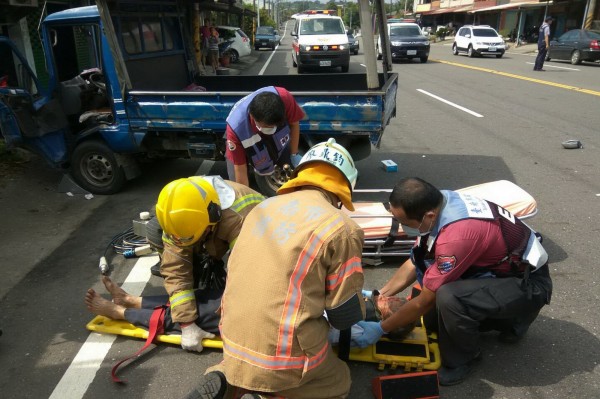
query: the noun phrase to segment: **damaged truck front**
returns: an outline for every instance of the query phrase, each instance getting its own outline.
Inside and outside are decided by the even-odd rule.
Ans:
[[[47,83],[42,85],[11,40],[0,37],[0,51],[3,69],[0,73],[0,128],[8,145],[26,148],[41,155],[52,165],[67,171],[81,187],[95,194],[110,194],[120,191],[127,181],[139,175],[138,159],[143,158],[197,158],[224,160],[226,119],[233,105],[244,96],[263,86],[282,86],[291,91],[307,116],[300,123],[303,148],[330,137],[345,145],[357,160],[369,156],[372,146],[378,147],[385,127],[395,112],[397,74],[379,75],[379,88],[368,90],[365,75],[339,74],[317,75],[206,76],[200,75],[189,32],[191,27],[180,4],[167,2],[117,1],[100,1],[97,6],[76,8],[49,15],[42,23],[41,31],[47,71]],[[280,169],[271,176],[256,176],[257,183],[264,194],[271,194],[285,177]]]

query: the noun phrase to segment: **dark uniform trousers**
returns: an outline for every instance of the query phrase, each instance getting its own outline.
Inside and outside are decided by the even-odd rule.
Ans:
[[[223,294],[223,290],[202,290],[198,289],[194,291],[195,295],[198,317],[195,322],[199,327],[208,332],[219,334],[218,326],[220,319],[220,315],[218,312],[221,302],[221,298]],[[141,309],[137,309],[129,308],[125,310],[125,319],[136,326],[148,328],[154,308],[158,306],[166,306],[169,300],[168,295],[158,295],[156,296],[142,296],[142,302]],[[164,329],[165,333],[174,331],[181,332],[181,328],[179,324],[172,321],[171,312],[171,308],[167,307],[165,312],[164,321]]]
[[[544,304],[549,304],[552,293],[552,284],[547,264],[530,275],[529,280],[531,298],[523,284],[523,279],[517,277],[466,279],[456,281],[442,285],[436,293],[437,312],[433,311],[426,315],[425,322],[428,329],[438,332],[440,352],[443,365],[452,368],[464,365],[477,356],[479,349],[479,332],[492,330],[511,331],[518,336],[525,334],[531,324],[536,318]]]

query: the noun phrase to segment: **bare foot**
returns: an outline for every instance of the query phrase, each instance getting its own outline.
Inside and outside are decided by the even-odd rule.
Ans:
[[[141,308],[141,298],[129,294],[119,286],[115,283],[107,276],[103,276],[102,281],[106,289],[111,295],[113,302],[117,305],[121,305],[127,308]]]
[[[84,302],[89,311],[97,315],[105,316],[114,320],[124,320],[124,313],[126,308],[124,306],[116,304],[103,298],[92,289],[90,288],[86,293]]]

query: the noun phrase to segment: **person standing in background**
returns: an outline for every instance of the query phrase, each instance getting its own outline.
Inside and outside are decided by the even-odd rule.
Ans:
[[[538,55],[537,55],[533,71],[546,71],[543,69],[543,65],[546,58],[549,47],[550,39],[550,26],[552,23],[553,19],[551,16],[547,16],[544,21],[544,23],[540,26],[538,40]]]

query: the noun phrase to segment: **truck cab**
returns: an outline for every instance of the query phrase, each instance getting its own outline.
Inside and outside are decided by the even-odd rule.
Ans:
[[[123,111],[120,86],[106,84],[118,79],[105,79],[106,75],[116,76],[113,60],[105,38],[101,33],[102,28],[96,6],[67,10],[50,15],[44,20],[42,28],[42,43],[45,55],[48,78],[47,84],[42,86],[26,61],[13,44],[6,38],[0,39],[0,52],[4,55],[2,64],[8,66],[12,76],[0,90],[0,126],[8,145],[26,148],[41,155],[53,166],[70,171],[76,180],[90,182],[94,187],[85,187],[99,193],[109,193],[124,183],[128,174],[131,178],[138,172],[123,158],[119,164],[114,148],[109,148],[101,137],[109,133],[103,131],[103,127],[112,125],[111,129],[123,129],[115,124],[117,113]],[[127,150],[128,143],[120,143],[120,151]],[[77,146],[80,141],[90,139],[86,146]]]

